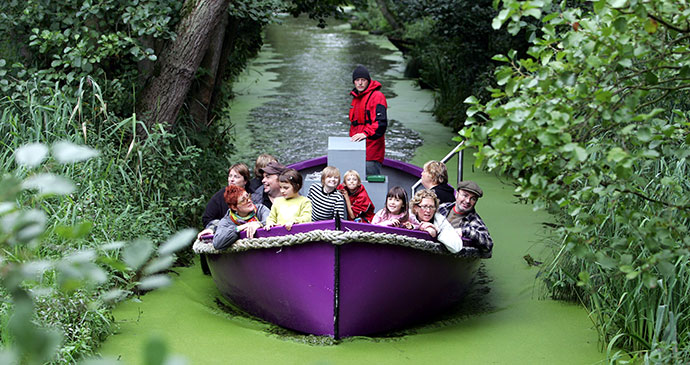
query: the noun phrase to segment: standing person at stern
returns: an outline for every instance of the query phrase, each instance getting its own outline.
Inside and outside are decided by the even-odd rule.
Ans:
[[[363,65],[358,65],[353,72],[354,89],[350,92],[353,98],[349,112],[351,141],[357,142],[366,139],[366,175],[380,175],[385,152],[385,134],[387,127],[387,102],[385,96],[380,90],[382,86],[380,82],[372,80],[367,69]]]

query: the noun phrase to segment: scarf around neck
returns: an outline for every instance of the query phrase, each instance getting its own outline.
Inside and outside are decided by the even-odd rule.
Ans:
[[[228,211],[230,218],[234,224],[238,226],[246,223],[254,221],[258,221],[257,216],[256,218],[257,209],[255,206],[254,209],[248,216],[244,217],[242,217],[237,214],[230,209]]]

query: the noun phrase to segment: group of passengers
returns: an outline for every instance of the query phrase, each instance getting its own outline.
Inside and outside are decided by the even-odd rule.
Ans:
[[[440,161],[430,161],[425,164],[421,176],[425,189],[417,192],[409,202],[405,190],[398,186],[393,186],[387,194],[385,207],[377,213],[357,171],[351,170],[345,172],[341,185],[339,170],[330,165],[321,172],[321,183],[312,183],[306,197],[299,195],[304,181],[299,172],[281,165],[273,156],[263,154],[258,157],[255,164],[255,178],[250,180],[248,165],[240,163],[229,167],[228,187],[217,192],[210,200],[202,219],[205,229],[197,235],[199,239],[213,235],[212,243],[216,249],[227,248],[239,238],[239,232],[246,231],[247,237],[252,238],[259,227],[269,230],[274,226],[284,226],[289,232],[294,224],[340,218],[379,225],[427,231],[454,254],[466,246],[475,247],[486,253],[491,253],[493,243],[484,223],[473,207],[484,193],[474,181],[459,182],[456,193],[449,184],[446,166]],[[387,122],[387,101],[381,90],[382,84],[372,79],[367,68],[359,64],[352,73],[352,101],[349,114],[351,142],[366,140],[366,175],[379,175],[384,157]]]
[[[485,224],[474,209],[477,199],[483,196],[483,192],[474,181],[460,181],[456,193],[448,184],[447,170],[444,164],[438,161],[429,161],[424,166],[422,174],[422,185],[426,188],[417,192],[409,201],[405,190],[399,186],[392,187],[387,194],[385,207],[374,214],[374,206],[362,183],[360,175],[354,170],[347,171],[340,182],[340,172],[336,167],[328,166],[321,171],[321,182],[311,184],[306,197],[299,194],[304,180],[298,171],[279,164],[273,156],[263,154],[256,159],[254,179],[249,180],[249,168],[244,164],[235,164],[229,169],[228,186],[215,194],[208,203],[203,219],[205,228],[198,236],[200,240],[213,234],[212,243],[216,249],[224,249],[239,239],[239,232],[246,231],[246,237],[252,238],[259,227],[268,230],[275,226],[282,226],[290,232],[294,224],[340,218],[378,225],[426,231],[446,247],[450,252],[455,253],[467,246],[475,247],[484,252],[491,252],[493,243]]]

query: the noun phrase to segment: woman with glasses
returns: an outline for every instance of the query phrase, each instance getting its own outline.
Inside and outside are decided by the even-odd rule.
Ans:
[[[461,237],[456,232],[446,218],[437,212],[439,205],[439,200],[433,191],[425,189],[417,192],[410,202],[412,212],[416,217],[420,223],[419,229],[427,232],[433,237],[437,238],[451,253],[455,253],[461,250],[463,246]]]
[[[209,234],[213,234],[213,244],[214,248],[219,250],[227,247],[239,239],[239,235],[241,231],[246,231],[248,238],[253,238],[256,230],[264,226],[271,211],[262,204],[255,205],[252,201],[250,196],[245,189],[234,185],[230,185],[225,189],[224,198],[229,208],[226,214],[220,221],[214,233],[213,228],[206,229],[199,233],[198,238]]]

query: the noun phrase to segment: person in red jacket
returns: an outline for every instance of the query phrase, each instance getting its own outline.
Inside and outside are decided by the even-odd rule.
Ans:
[[[367,192],[363,185],[359,174],[354,170],[349,170],[344,174],[343,183],[338,185],[337,189],[344,197],[345,202],[348,214],[348,220],[352,220],[358,222],[370,223],[373,219],[375,215],[375,208]]]
[[[385,134],[387,127],[387,102],[385,96],[380,90],[382,86],[380,82],[372,80],[367,69],[363,65],[358,65],[353,72],[354,89],[350,92],[353,98],[349,112],[351,141],[357,142],[366,139],[366,175],[379,175],[385,152]]]

